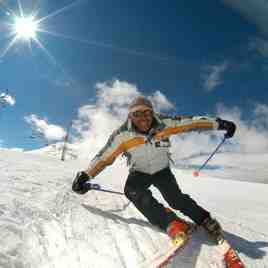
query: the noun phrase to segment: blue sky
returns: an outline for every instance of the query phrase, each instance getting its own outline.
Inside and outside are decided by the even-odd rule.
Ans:
[[[82,124],[75,128],[83,138],[88,134],[86,124],[92,125],[92,118],[85,122],[78,115],[84,107],[102,107],[99,102],[108,101],[110,109],[117,102],[116,97],[118,86],[130,91],[127,100],[134,91],[150,96],[154,96],[155,101],[161,102],[160,109],[171,108],[168,112],[183,114],[210,114],[214,116],[219,114],[219,110],[237,120],[248,123],[247,128],[252,130],[253,125],[257,133],[259,127],[266,130],[268,125],[264,118],[268,109],[268,45],[266,28],[259,19],[260,10],[264,10],[259,1],[249,1],[256,9],[250,8],[239,1],[240,5],[235,6],[226,1],[170,1],[167,5],[166,1],[134,1],[122,0],[106,1],[102,0],[94,1],[36,1],[31,0],[25,1],[21,0],[21,5],[26,15],[39,8],[37,18],[44,18],[39,26],[43,31],[37,33],[38,40],[46,49],[47,53],[32,40],[31,46],[24,40],[17,40],[7,52],[2,53],[12,38],[8,37],[11,29],[6,25],[13,21],[12,11],[18,14],[18,3],[14,1],[5,1],[1,4],[0,23],[1,52],[0,65],[0,92],[7,92],[15,99],[15,104],[1,107],[1,130],[0,135],[1,147],[12,148],[34,149],[44,146],[44,140],[30,138],[32,130],[41,132],[50,141],[60,139],[72,119]],[[107,98],[106,90],[116,93]],[[259,122],[262,126],[256,126],[254,122]]]

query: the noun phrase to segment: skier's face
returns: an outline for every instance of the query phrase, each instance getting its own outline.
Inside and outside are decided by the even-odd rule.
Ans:
[[[130,118],[135,126],[142,132],[146,132],[149,131],[152,125],[153,119],[153,112],[151,109],[145,108],[131,113],[129,114]]]

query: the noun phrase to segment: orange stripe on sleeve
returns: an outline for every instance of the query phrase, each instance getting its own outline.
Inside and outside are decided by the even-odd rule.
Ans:
[[[119,155],[124,151],[124,147],[123,144],[120,144],[110,155],[103,160],[99,160],[94,167],[87,171],[88,175],[94,177],[99,173],[107,166],[112,164],[118,155]]]
[[[159,132],[155,135],[155,139],[158,141],[162,139],[170,137],[172,135],[173,135],[185,132],[190,131],[194,129],[213,129],[213,123],[207,122],[197,122],[188,125],[184,125],[175,127],[172,127],[166,128]]]
[[[138,146],[142,144],[145,144],[145,141],[143,137],[136,137],[120,144],[110,155],[103,160],[99,160],[94,167],[87,172],[90,176],[94,177],[99,173],[107,166],[112,164],[118,155],[119,155],[125,151]]]

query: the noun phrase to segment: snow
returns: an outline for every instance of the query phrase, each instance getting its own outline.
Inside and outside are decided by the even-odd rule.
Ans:
[[[77,195],[71,191],[71,183],[76,172],[86,167],[87,160],[73,159],[63,162],[59,159],[46,154],[46,150],[40,154],[3,150],[0,155],[1,192],[0,197],[0,268],[59,268],[63,267],[78,268],[124,268],[151,267],[153,259],[165,252],[170,245],[167,236],[149,224],[146,220],[124,196],[92,191],[84,195]],[[193,167],[199,165],[205,158],[204,156],[196,157],[192,162],[173,170],[183,191],[188,193],[211,212],[221,223],[231,244],[236,247],[247,267],[258,268],[268,267],[268,213],[268,184],[254,182],[254,173],[257,181],[267,182],[267,155],[234,155],[226,153],[219,154],[197,178],[192,177]],[[184,249],[168,267],[196,268],[223,267],[221,256],[202,230],[198,230]],[[122,192],[127,173],[124,162],[120,160],[113,166],[106,169],[95,181],[107,188]],[[162,198],[155,189],[153,194],[162,201]]]
[[[268,184],[268,153],[239,153],[229,152],[227,153],[217,153],[211,161],[207,164],[205,171],[202,171],[202,174],[208,175],[212,177],[242,181],[255,182],[264,183]],[[197,168],[203,164],[208,157],[208,155],[203,155],[184,160],[185,161],[177,160],[181,163],[177,167],[182,169],[189,170]]]

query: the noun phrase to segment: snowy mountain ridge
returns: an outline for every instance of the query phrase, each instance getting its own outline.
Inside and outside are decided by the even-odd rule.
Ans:
[[[62,142],[56,142],[58,143],[51,144],[39,149],[28,151],[27,152],[32,154],[36,154],[47,155],[54,157],[58,159],[61,159],[63,154],[64,146],[66,146],[66,149],[64,154],[65,160],[76,159],[79,157],[79,152],[77,147],[75,144],[71,144],[69,143],[65,144]]]

